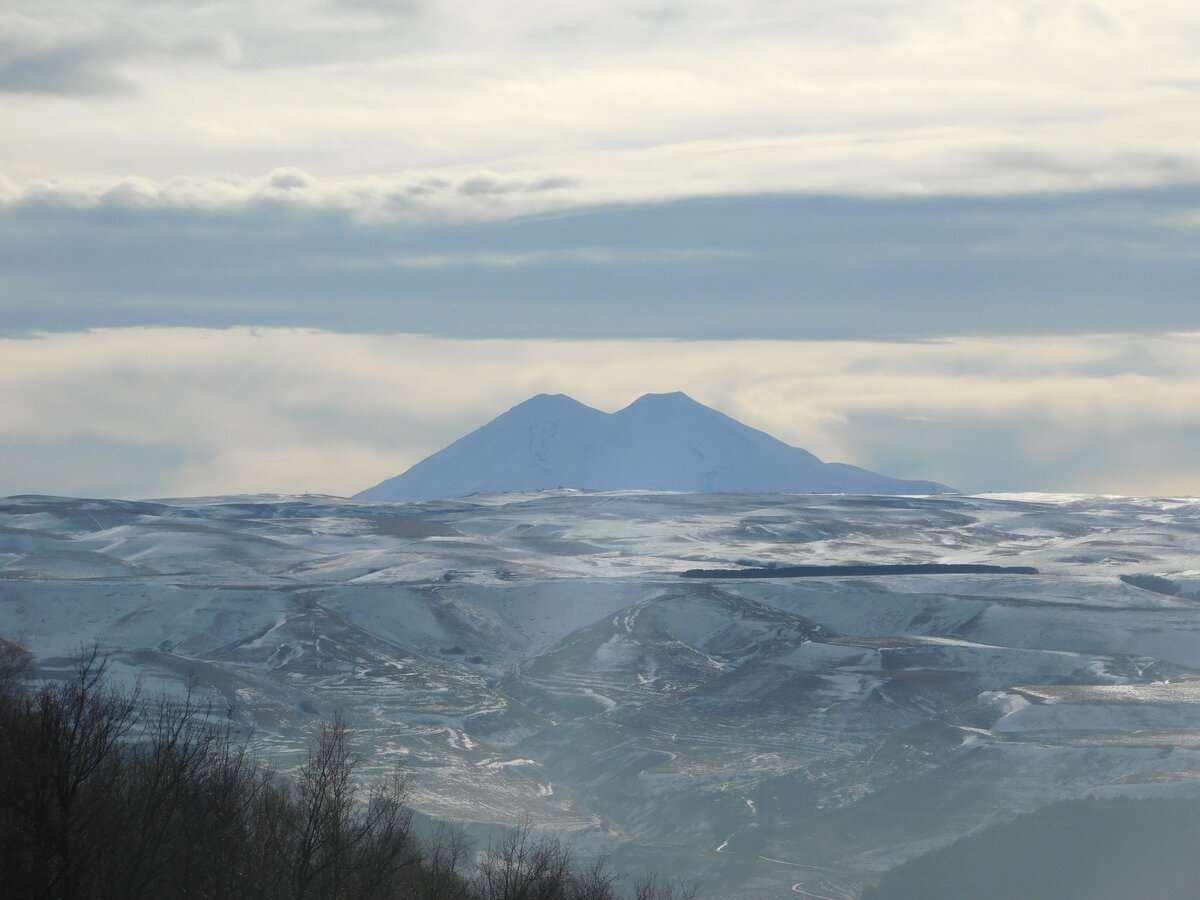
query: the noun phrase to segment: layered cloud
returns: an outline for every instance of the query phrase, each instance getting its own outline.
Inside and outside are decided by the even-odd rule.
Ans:
[[[644,392],[683,389],[697,399],[829,460],[855,463],[893,476],[942,480],[964,490],[1072,490],[1088,492],[1200,494],[1200,465],[1193,450],[1200,435],[1200,334],[900,342],[461,340],[408,335],[355,335],[288,329],[128,329],[0,340],[5,366],[0,373],[0,494],[32,492],[146,497],[265,491],[350,494],[393,475],[536,392],[564,392],[601,409],[616,410]]]
[[[0,490],[138,495],[240,490],[354,491],[394,473],[533,392],[555,389],[612,410],[647,390],[680,390],[828,458],[963,487],[1200,492],[1195,465],[1197,340],[1200,323],[1200,153],[1192,115],[1200,88],[1200,8],[1174,0],[1012,0],[974,5],[931,0],[609,2],[306,0],[9,0],[0,17]]]
[[[750,2],[506,4],[503,10],[471,0],[385,4],[364,0],[181,3],[132,0],[13,0],[0,15],[0,93],[7,133],[3,172],[10,201],[49,195],[77,202],[128,189],[147,202],[212,204],[257,196],[280,167],[297,166],[315,179],[282,193],[287,202],[350,206],[372,216],[418,212],[474,218],[609,202],[770,191],[813,191],[863,194],[1000,193],[1171,184],[1200,177],[1200,160],[1187,117],[1200,84],[1200,10],[1183,2],[1005,0],[990,4],[864,0],[834,4]]]
[[[1194,285],[1200,283],[1200,232],[1195,219],[1200,193],[1196,188],[990,198],[841,198],[825,196],[757,196],[615,206],[493,222],[423,224],[357,220],[350,212],[300,208],[278,197],[316,189],[304,171],[285,168],[260,187],[260,199],[242,209],[161,209],[135,189],[86,209],[34,201],[0,214],[0,330],[12,333],[153,324],[219,327],[247,324],[314,327],[351,332],[418,332],[460,337],[611,337],[913,339],[949,336],[1181,331],[1200,328]]]

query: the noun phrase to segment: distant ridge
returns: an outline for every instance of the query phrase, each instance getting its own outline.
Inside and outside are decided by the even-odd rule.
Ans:
[[[482,492],[525,492],[558,488],[593,490],[661,490],[690,492],[922,494],[953,493],[953,489],[937,482],[894,479],[849,465],[823,462],[807,451],[788,445],[679,393],[644,395],[622,410],[610,414],[591,408],[565,395],[540,394],[520,404],[402,473],[356,495],[357,499],[399,502],[451,498]]]
[[[721,580],[726,579],[776,578],[809,578],[854,576],[996,574],[1013,575],[1037,575],[1040,571],[1034,567],[989,565],[985,564],[944,564],[924,563],[920,564],[861,564],[839,565],[753,566],[736,569],[689,569],[679,574],[684,578]]]

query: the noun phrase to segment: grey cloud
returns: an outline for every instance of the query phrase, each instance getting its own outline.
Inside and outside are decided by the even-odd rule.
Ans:
[[[128,196],[85,209],[29,200],[0,213],[0,319],[9,332],[137,324],[224,326],[238,324],[313,326],[342,331],[413,331],[456,336],[920,339],[948,335],[1200,331],[1200,305],[1194,301],[1200,263],[1188,217],[1200,204],[1200,188],[1007,198],[859,199],[813,196],[757,196],[609,207],[485,223],[371,224],[340,212],[299,207],[276,198],[225,211],[165,210],[140,202],[138,185],[129,185]],[[302,189],[303,175],[279,171],[281,198]]]
[[[443,192],[452,186],[452,182],[447,179],[435,177],[420,180],[416,183],[408,185],[404,190],[407,195],[412,196],[426,196]]]
[[[654,6],[635,9],[633,13],[635,17],[657,27],[674,27],[688,18],[689,14],[686,8],[679,6]]]
[[[271,173],[268,182],[271,187],[283,190],[304,189],[313,187],[316,183],[314,179],[301,169],[292,167],[288,168],[278,169]]]
[[[465,178],[458,186],[458,193],[464,196],[499,195],[520,192],[536,192],[568,189],[580,186],[580,182],[567,176],[553,175],[529,181],[523,178],[505,177],[481,173]]]
[[[110,93],[132,87],[120,65],[134,57],[166,70],[180,62],[208,62],[248,69],[319,66],[331,62],[363,63],[401,56],[411,48],[428,45],[424,26],[425,4],[416,0],[385,2],[370,0],[329,0],[325,4],[193,2],[189,0],[107,0],[87,8],[88,15],[29,0],[17,0],[10,16],[0,15],[0,90],[79,94]]]
[[[989,148],[970,155],[985,169],[990,171],[1068,174],[1076,173],[1080,167],[1079,162],[1045,150],[1033,145],[1009,145]]]
[[[327,0],[326,7],[335,13],[344,12],[364,12],[394,18],[409,18],[425,13],[428,4],[414,0]]]
[[[508,193],[519,189],[519,185],[515,182],[503,180],[493,176],[485,175],[475,175],[467,178],[458,186],[458,192],[463,195],[470,196],[489,194],[499,194]]]
[[[529,183],[524,190],[531,192],[550,191],[577,188],[581,186],[581,182],[577,179],[566,176],[554,175],[535,180]]]
[[[358,66],[379,61],[399,59],[445,44],[445,37],[437,34],[431,25],[428,4],[421,2],[388,3],[384,0],[329,0],[324,4],[306,7],[290,16],[273,16],[236,22],[241,53],[240,66],[248,70],[312,67],[334,63]]]
[[[130,62],[174,63],[183,60],[198,62],[226,62],[239,55],[236,38],[224,31],[208,32],[185,29],[181,31],[137,20],[131,13],[128,21],[97,25],[40,21],[32,16],[0,24],[0,50],[0,91],[88,96],[127,93],[135,90],[135,84],[123,69]]]
[[[1117,163],[1135,170],[1145,172],[1156,182],[1164,182],[1195,183],[1200,181],[1200,161],[1193,157],[1180,154],[1172,154],[1163,152],[1151,153],[1140,151],[1131,151],[1117,155]]]
[[[128,55],[123,49],[99,40],[65,42],[47,46],[37,46],[11,39],[0,41],[0,91],[58,94],[90,95],[120,93],[130,91],[133,87],[120,71],[120,65]]]
[[[173,60],[185,59],[200,62],[232,63],[241,56],[241,49],[235,36],[229,33],[217,34],[188,34],[162,41],[158,52],[167,56]]]

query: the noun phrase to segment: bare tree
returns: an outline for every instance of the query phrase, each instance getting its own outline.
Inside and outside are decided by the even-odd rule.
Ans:
[[[359,900],[370,900],[391,896],[390,892],[409,875],[407,870],[418,865],[421,859],[420,849],[412,833],[412,810],[407,804],[408,777],[397,768],[376,783],[369,793],[365,806],[350,824],[347,844],[352,848],[353,896]]]
[[[18,691],[19,687],[34,673],[33,659],[29,651],[19,644],[4,638],[0,638],[0,696],[10,696]]]
[[[197,683],[190,679],[183,699],[161,696],[154,711],[148,712],[125,749],[127,771],[119,784],[124,818],[119,833],[119,849],[111,863],[117,892],[124,898],[194,894],[197,886],[221,880],[219,862],[232,863],[235,857],[231,851],[245,841],[246,814],[262,783],[228,719],[214,717],[212,703],[199,701]],[[220,835],[225,839],[225,848],[215,839]]]
[[[490,842],[477,870],[477,883],[482,900],[556,900],[564,895],[571,873],[571,856],[569,850],[556,838],[535,839],[528,818],[519,826],[509,830],[498,840]]]
[[[464,831],[460,827],[444,826],[437,830],[429,844],[422,851],[423,873],[422,900],[466,900],[470,895],[471,887],[469,879],[461,873],[470,852],[470,845]]]
[[[0,687],[0,896],[38,900],[138,900],[142,898],[308,900],[615,900],[615,881],[604,859],[577,871],[567,848],[556,837],[537,838],[527,820],[490,843],[469,875],[470,847],[463,830],[446,826],[423,846],[414,835],[406,776],[398,769],[364,789],[355,777],[360,762],[350,749],[346,719],[339,713],[322,727],[296,777],[284,778],[258,763],[227,721],[216,718],[192,686],[182,700],[166,699],[141,714],[137,691],[124,694],[106,682],[107,659],[94,648],[79,654],[72,677],[32,693],[16,681]],[[660,884],[650,875],[638,885],[637,900],[693,900],[695,888]]]
[[[403,870],[420,862],[420,853],[411,831],[411,811],[406,803],[408,780],[398,769],[378,781],[362,804],[354,776],[361,760],[349,748],[347,722],[342,712],[337,710],[332,721],[324,724],[298,776],[298,815],[293,816],[296,826],[292,839],[294,896],[299,900],[311,895],[336,900],[345,896],[365,900],[386,895]]]
[[[587,868],[571,874],[566,895],[571,900],[616,900],[615,887],[617,875],[607,870],[608,860],[606,856],[602,856]]]
[[[134,724],[136,696],[124,695],[104,682],[108,660],[95,646],[76,657],[74,675],[65,682],[44,686],[35,696],[8,697],[0,707],[0,799],[14,838],[4,846],[4,864],[11,881],[25,883],[32,895],[65,899],[99,895],[98,860],[111,832],[116,787],[123,773],[122,742]]]
[[[693,900],[698,891],[699,885],[695,882],[686,882],[681,879],[674,884],[667,882],[660,883],[657,874],[647,873],[634,884],[634,900]]]
[[[179,862],[168,870],[175,879],[160,895],[211,900],[231,900],[252,895],[265,900],[277,895],[283,882],[282,868],[274,854],[267,823],[271,798],[279,793],[274,772],[251,755],[243,738],[236,739],[231,729],[220,731],[221,743],[212,750],[202,778],[190,788],[182,811],[179,830],[167,856]]]
[[[347,742],[347,725],[343,713],[338,709],[331,723],[323,723],[316,743],[310,748],[306,763],[300,767],[298,779],[300,818],[295,847],[294,889],[297,900],[302,900],[316,887],[320,887],[319,895],[334,898],[340,897],[341,882],[348,859],[346,845],[354,802],[354,786],[352,777],[359,760],[352,755]]]

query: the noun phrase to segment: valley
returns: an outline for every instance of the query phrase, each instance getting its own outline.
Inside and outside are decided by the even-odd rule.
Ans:
[[[73,653],[95,642],[113,654],[113,676],[150,694],[181,692],[189,678],[281,769],[291,767],[318,720],[344,708],[357,746],[377,769],[401,759],[413,775],[414,805],[426,817],[458,821],[485,842],[488,827],[523,821],[561,832],[584,853],[610,853],[616,870],[699,877],[702,897],[851,899],[898,863],[998,821],[1073,797],[1200,797],[1200,501],[1041,495],[898,497],[841,495],[548,491],[401,504],[312,496],[242,496],[144,502],[20,496],[0,500],[0,634],[29,648],[45,678],[65,670]],[[983,571],[684,579],[684,572],[791,566],[999,567]]]

